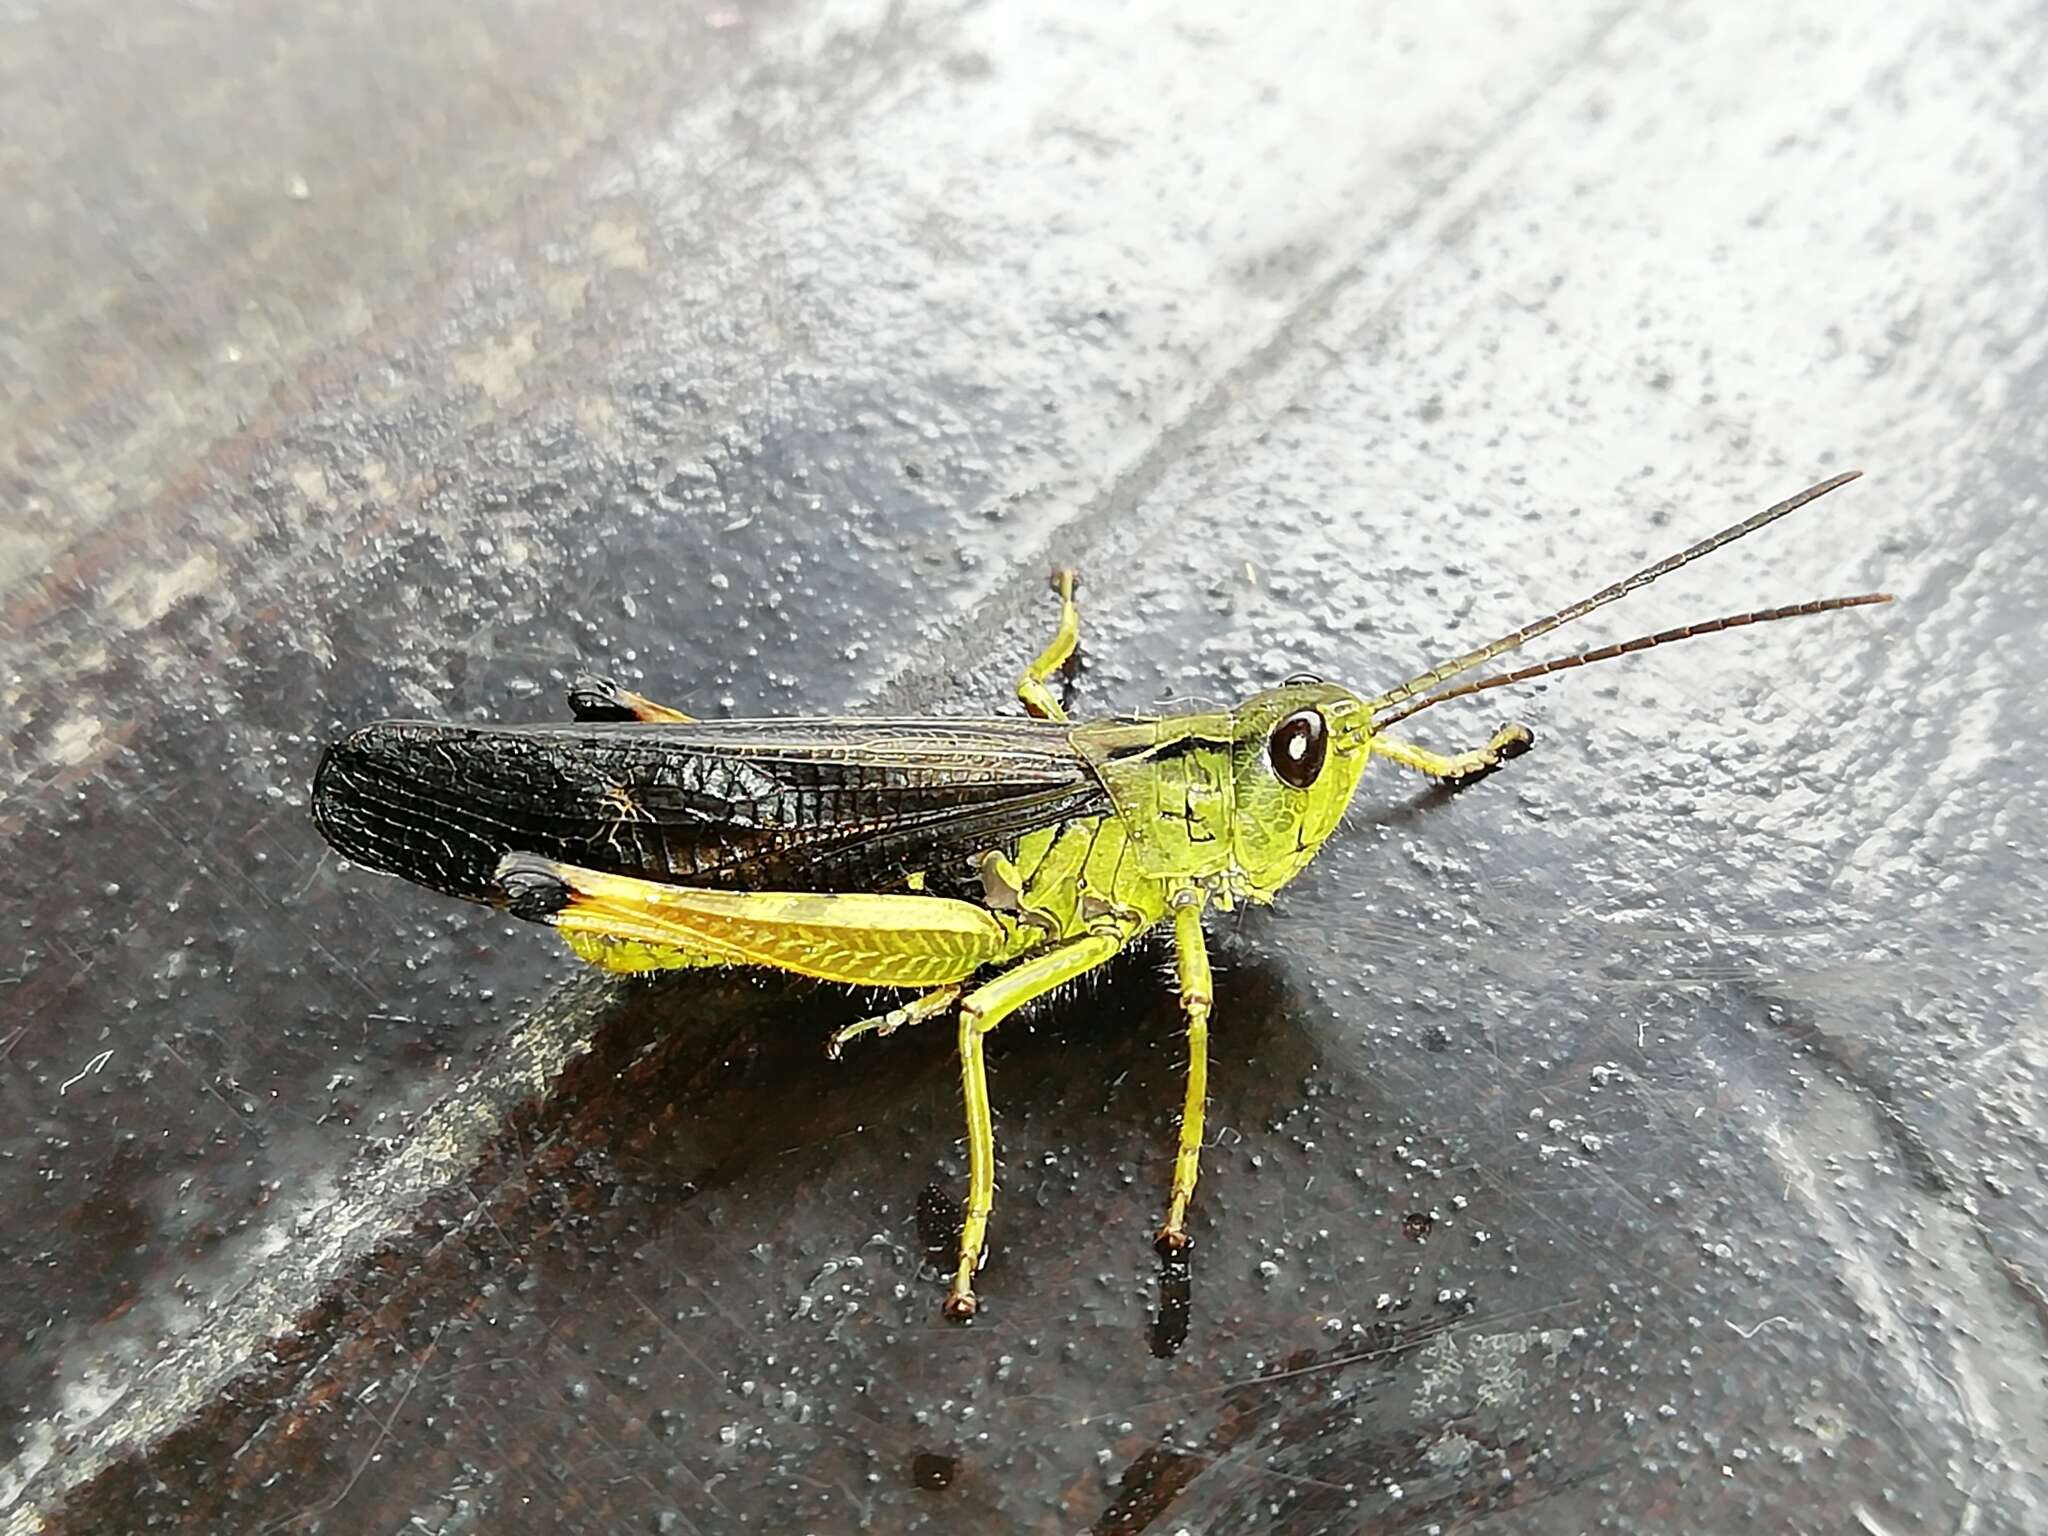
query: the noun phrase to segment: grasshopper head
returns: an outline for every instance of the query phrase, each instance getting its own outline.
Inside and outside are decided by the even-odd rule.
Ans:
[[[1343,687],[1306,677],[1249,698],[1234,713],[1232,765],[1235,812],[1233,833],[1235,862],[1245,875],[1253,899],[1266,900],[1311,860],[1338,824],[1350,802],[1369,754],[1371,713],[1365,701]]]

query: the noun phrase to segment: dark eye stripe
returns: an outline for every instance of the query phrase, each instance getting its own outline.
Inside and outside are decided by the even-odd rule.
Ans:
[[[1277,726],[1269,739],[1269,757],[1276,775],[1290,787],[1305,791],[1314,784],[1322,771],[1328,753],[1328,735],[1326,723],[1318,710],[1306,709],[1290,715]]]

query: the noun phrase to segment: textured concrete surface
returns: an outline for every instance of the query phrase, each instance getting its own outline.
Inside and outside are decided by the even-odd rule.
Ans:
[[[0,1530],[2025,1531],[2048,1521],[2048,1137],[2041,874],[2048,296],[2048,15],[2038,6],[1261,7],[555,6],[229,5],[146,14],[94,3],[0,11],[0,710],[8,882],[0,899],[0,1253]],[[375,715],[545,719],[567,674],[594,664],[707,713],[982,707],[1042,638],[1051,560],[1085,568],[1083,711],[1234,695],[1299,667],[1381,684],[1852,463],[1870,478],[1586,627],[1586,642],[1740,607],[1883,585],[1898,607],[1717,639],[1417,721],[1448,746],[1523,717],[1539,751],[1455,799],[1371,777],[1348,835],[1286,898],[1223,935],[1208,1156],[1183,1347],[1165,1352],[1149,1233],[1166,1179],[1182,1046],[1154,953],[1001,1032],[992,1060],[1004,1167],[983,1318],[944,1326],[917,1207],[960,1183],[955,1073],[943,1035],[905,1034],[826,1064],[819,1043],[864,1000],[739,976],[616,988],[579,976],[530,930],[338,866],[302,813],[320,744]]]

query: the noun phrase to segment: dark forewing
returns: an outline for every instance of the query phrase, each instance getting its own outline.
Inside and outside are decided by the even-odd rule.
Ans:
[[[611,872],[718,888],[838,891],[900,889],[910,874],[924,872],[942,889],[959,887],[972,856],[1038,827],[1109,810],[1108,798],[1061,724],[1031,720],[900,720],[817,719],[495,728],[398,721],[376,723],[329,747],[316,776],[311,809],[325,837],[348,858],[453,896],[498,900],[492,876],[501,856],[517,850]]]

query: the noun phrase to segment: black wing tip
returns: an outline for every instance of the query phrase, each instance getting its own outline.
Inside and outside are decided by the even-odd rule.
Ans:
[[[559,865],[533,854],[512,853],[499,860],[494,877],[495,885],[503,895],[506,908],[512,915],[528,921],[547,922],[571,905],[575,895],[574,889],[561,873]]]
[[[364,784],[401,767],[397,760],[408,736],[422,729],[417,722],[385,720],[361,726],[325,746],[312,778],[309,794],[309,811],[317,826],[332,839],[333,831],[350,827],[352,802]]]
[[[385,756],[388,721],[360,728],[324,747],[311,782],[308,799],[309,815],[326,840],[346,856],[368,864],[359,845],[359,809],[355,797],[364,776]]]
[[[475,734],[468,728],[421,721],[383,720],[362,726],[326,746],[311,779],[308,815],[328,845],[361,869],[397,876],[449,896],[494,905],[500,898],[489,882],[493,862],[501,850],[470,835],[457,835],[432,797],[420,798],[426,786],[419,751]]]

